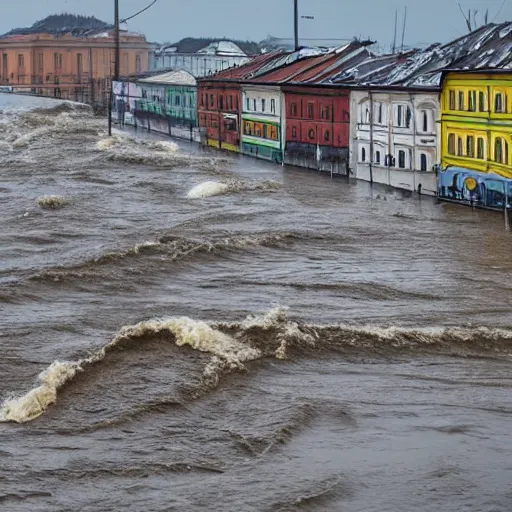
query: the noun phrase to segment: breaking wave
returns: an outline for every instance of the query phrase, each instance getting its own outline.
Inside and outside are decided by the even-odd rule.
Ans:
[[[270,180],[258,182],[245,182],[240,180],[232,179],[225,182],[211,181],[207,181],[197,185],[190,190],[187,195],[187,198],[192,199],[201,199],[221,195],[246,191],[254,191],[258,190],[263,191],[273,191],[280,188],[280,183]]]
[[[203,369],[201,381],[188,398],[194,399],[217,387],[222,376],[233,371],[245,370],[247,363],[265,357],[284,359],[291,357],[318,355],[328,351],[357,352],[367,355],[389,355],[391,351],[410,351],[416,353],[422,350],[438,353],[444,351],[463,356],[473,353],[491,352],[509,355],[512,344],[512,331],[501,329],[477,328],[432,328],[414,329],[398,327],[354,326],[343,324],[326,326],[302,323],[291,320],[286,309],[277,308],[261,315],[251,315],[241,322],[208,322],[182,317],[154,319],[123,327],[108,344],[93,353],[87,358],[71,361],[55,361],[38,376],[39,385],[22,396],[5,400],[0,407],[0,421],[22,423],[36,419],[57,401],[58,392],[80,372],[86,372],[91,365],[101,364],[111,351],[118,349],[129,351],[130,347],[158,336],[169,340],[179,347],[187,346],[194,350],[211,355],[210,360]]]

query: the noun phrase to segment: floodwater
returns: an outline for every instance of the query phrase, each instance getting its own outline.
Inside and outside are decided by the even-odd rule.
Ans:
[[[444,204],[392,190],[209,151],[152,137],[118,132],[108,140],[104,119],[94,118],[86,108],[0,94],[0,399],[0,509],[8,511],[188,511],[499,512],[512,509],[511,368],[512,342],[512,240],[499,214]]]

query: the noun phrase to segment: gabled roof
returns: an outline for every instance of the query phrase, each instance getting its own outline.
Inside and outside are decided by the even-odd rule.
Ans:
[[[454,69],[474,69],[495,68],[508,69],[512,68],[512,23],[508,22],[498,25],[492,24],[484,26],[462,37],[443,45],[435,44],[423,50],[415,50],[404,54],[380,56],[371,56],[364,62],[342,72],[332,78],[330,83],[337,84],[372,85],[403,87],[424,87],[436,89],[440,87],[443,70],[447,68]]]
[[[263,67],[269,65],[273,62],[278,61],[285,53],[281,51],[275,51],[255,57],[247,63],[240,66],[236,66],[219,72],[213,75],[199,79],[199,80],[210,81],[208,80],[218,81],[228,80],[237,81],[242,81],[252,77]]]

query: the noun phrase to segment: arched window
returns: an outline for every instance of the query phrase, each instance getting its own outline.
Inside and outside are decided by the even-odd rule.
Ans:
[[[508,143],[501,137],[497,137],[495,141],[495,161],[499,163],[508,164]]]
[[[315,133],[314,129],[310,128],[312,129],[309,129],[308,133],[308,137],[310,140],[314,140],[315,138]]]
[[[423,171],[427,171],[428,167],[428,158],[426,154],[425,153],[421,153],[420,158],[420,170]]]
[[[324,140],[325,142],[329,142],[330,140],[330,134],[329,130],[326,130],[324,133]]]
[[[428,132],[429,125],[428,122],[428,112],[425,110],[423,110],[422,113],[422,126],[423,132]]]
[[[504,112],[503,107],[503,97],[502,93],[498,92],[495,96],[495,112],[498,113],[502,113]]]

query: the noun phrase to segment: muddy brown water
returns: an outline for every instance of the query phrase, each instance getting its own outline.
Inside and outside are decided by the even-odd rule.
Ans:
[[[208,151],[178,141],[178,147],[150,135],[118,132],[107,142],[104,120],[92,117],[86,109],[39,100],[0,95],[0,381],[0,509],[11,511],[307,511],[380,512],[411,511],[507,511],[512,508],[511,381],[512,329],[511,300],[512,241],[500,215],[447,205],[392,190]]]

